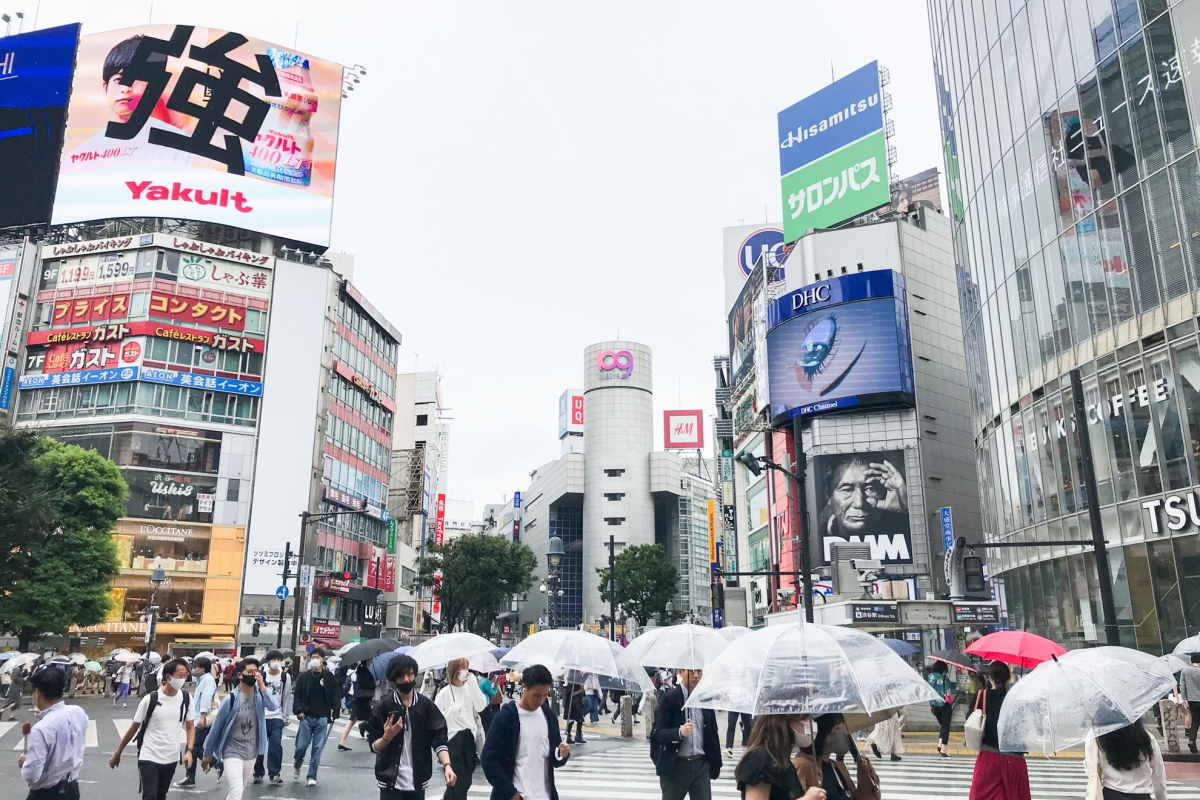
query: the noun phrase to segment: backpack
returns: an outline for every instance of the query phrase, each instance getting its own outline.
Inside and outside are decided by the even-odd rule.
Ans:
[[[144,736],[158,703],[159,695],[159,689],[150,693],[145,717],[140,726],[136,736],[136,742],[139,753],[142,748]],[[181,724],[186,720],[190,704],[190,695],[185,691],[181,690],[182,697],[183,696],[179,721]]]

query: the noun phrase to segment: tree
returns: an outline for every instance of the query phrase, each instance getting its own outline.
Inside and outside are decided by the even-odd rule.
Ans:
[[[119,570],[116,547],[109,534],[116,520],[124,515],[128,489],[116,466],[95,452],[40,436],[29,447],[29,434],[4,424],[0,431],[0,476],[16,476],[25,498],[0,490],[0,510],[10,510],[27,525],[19,539],[5,541],[7,561],[16,565],[16,575],[5,575],[0,588],[0,630],[16,635],[21,650],[27,650],[31,640],[46,632],[63,633],[71,624],[88,625],[102,622],[110,609],[109,581]],[[11,531],[0,531],[0,536],[11,535]]]
[[[666,554],[662,546],[657,544],[627,547],[615,556],[614,569],[616,576],[616,606],[619,619],[635,618],[639,625],[644,625],[653,617],[666,617],[666,605],[679,590],[679,573]],[[609,602],[609,568],[601,568],[596,570],[600,578],[599,588],[602,602]]]
[[[461,629],[488,636],[498,615],[509,610],[513,596],[524,593],[532,587],[537,560],[532,550],[523,543],[509,541],[499,536],[481,533],[464,535],[441,545],[427,546],[426,555],[418,559],[418,583],[433,590],[433,596],[440,602],[442,627],[446,631]]]

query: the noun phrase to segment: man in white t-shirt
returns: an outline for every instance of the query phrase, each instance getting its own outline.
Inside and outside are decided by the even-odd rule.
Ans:
[[[505,704],[497,713],[489,729],[481,757],[481,761],[486,778],[492,786],[491,800],[558,800],[552,769],[565,765],[570,755],[570,746],[562,741],[557,719],[546,699],[554,682],[548,668],[535,664],[525,669],[522,675],[523,692],[518,702]]]
[[[134,737],[138,737],[138,767],[140,775],[142,800],[165,800],[177,766],[181,761],[181,733],[186,733],[186,748],[182,756],[182,763],[187,767],[192,764],[195,728],[190,713],[190,696],[182,690],[189,672],[188,664],[181,659],[173,659],[163,666],[160,690],[146,694],[137,708],[133,721],[109,761],[110,768],[119,767],[122,752]]]

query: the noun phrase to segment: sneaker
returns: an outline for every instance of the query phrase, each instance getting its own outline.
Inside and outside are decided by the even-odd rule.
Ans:
[[[185,780],[174,783],[175,788],[192,788],[196,786],[195,777],[187,778]]]
[[[276,774],[270,776],[269,779],[270,784],[275,785],[282,784],[282,779],[280,775]]]
[[[732,758],[733,756],[733,752],[732,748],[726,748],[725,752],[727,757]]]
[[[315,778],[309,778],[307,781],[307,786],[310,787],[314,787],[318,784]]]
[[[575,743],[578,744],[584,744],[587,742],[581,737],[577,737]]]
[[[255,775],[253,778],[253,784],[263,784],[263,775]]]
[[[298,781],[301,780],[302,764],[295,764],[294,769],[294,780]]]
[[[566,741],[567,744],[571,744],[575,743],[575,741],[570,734],[569,736],[568,734]]]

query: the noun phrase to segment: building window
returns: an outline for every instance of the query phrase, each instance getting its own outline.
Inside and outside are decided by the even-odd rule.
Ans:
[[[606,493],[605,496],[607,500],[612,501],[620,501],[625,495],[625,493]]]
[[[232,478],[228,482],[226,497],[226,501],[235,502],[239,501],[240,491],[240,486],[241,480]]]
[[[604,517],[606,523],[611,526],[616,526],[621,525],[625,521],[625,517]]]
[[[604,471],[607,477],[619,477],[623,475],[626,469],[605,469]]]
[[[422,414],[416,416],[416,426],[426,426],[428,423],[428,415]]]

